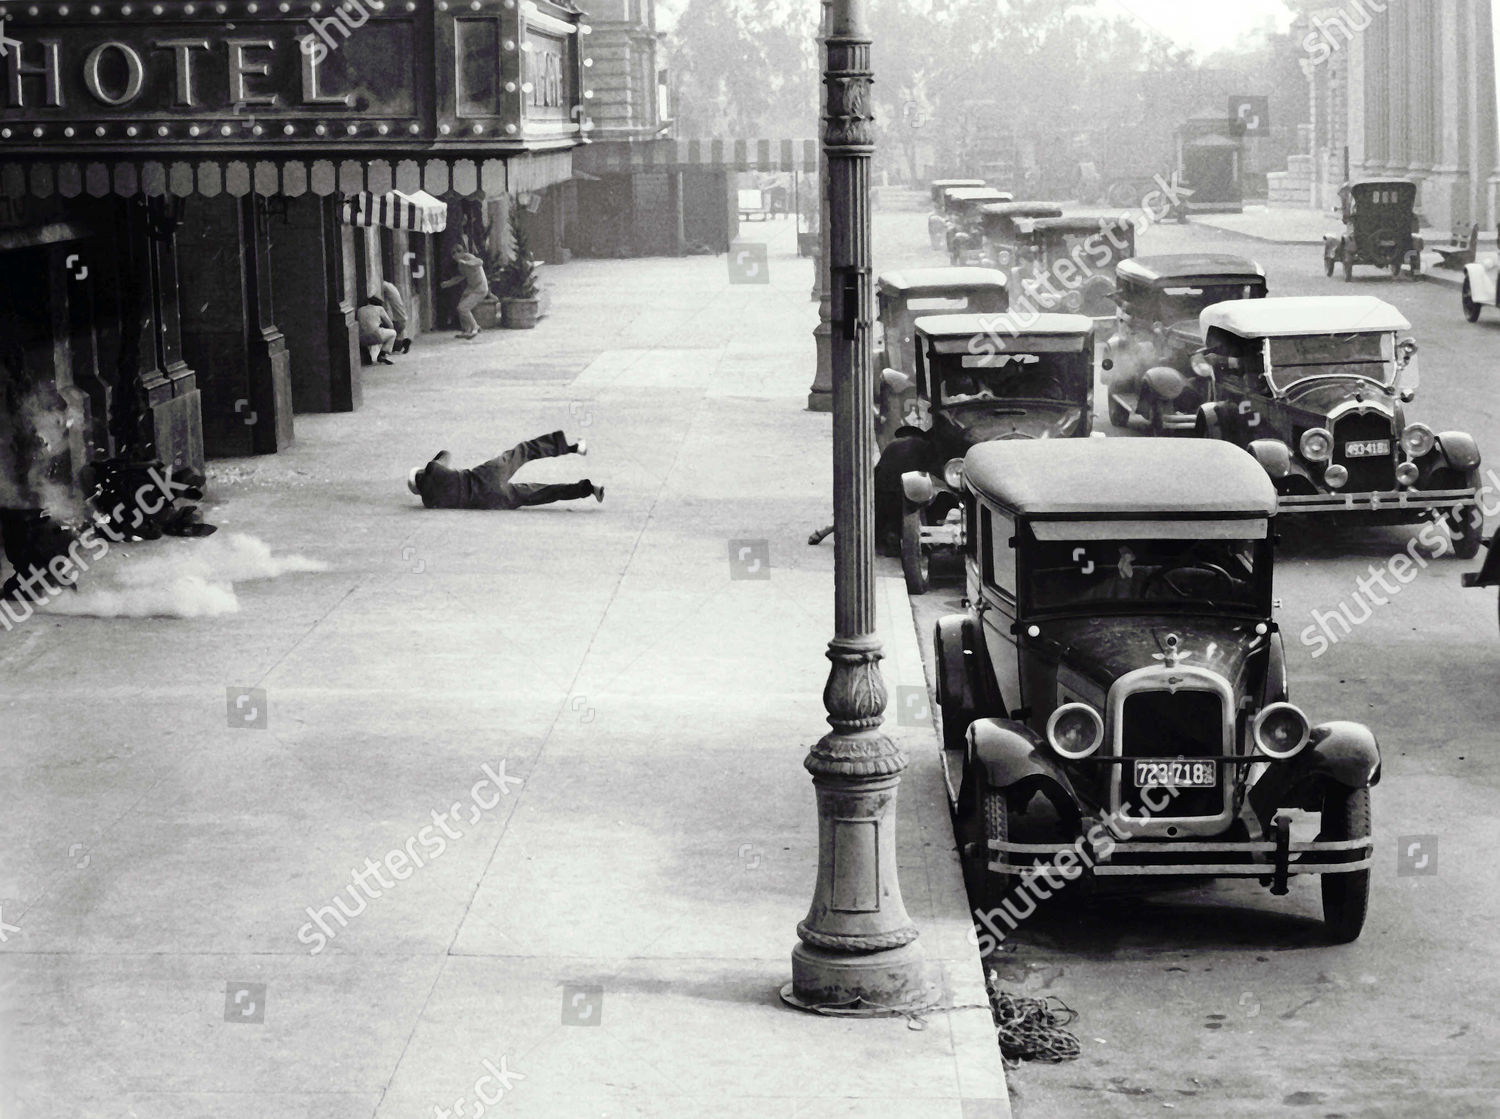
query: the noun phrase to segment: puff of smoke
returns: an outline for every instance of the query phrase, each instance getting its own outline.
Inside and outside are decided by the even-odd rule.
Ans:
[[[50,614],[96,617],[159,617],[192,618],[216,617],[237,612],[240,604],[233,588],[236,583],[276,578],[289,573],[325,571],[327,564],[301,556],[275,556],[267,544],[246,534],[225,534],[199,540],[166,539],[146,547],[132,544],[128,553],[117,548],[90,568],[77,593],[58,595],[41,611]]]

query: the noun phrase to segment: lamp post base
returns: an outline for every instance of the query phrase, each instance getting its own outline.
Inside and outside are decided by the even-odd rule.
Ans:
[[[799,943],[792,953],[793,980],[780,991],[783,1001],[798,1009],[851,1017],[880,1017],[896,1012],[915,1012],[941,1004],[941,985],[934,980],[921,947],[915,942],[892,949],[857,954],[827,950]]]

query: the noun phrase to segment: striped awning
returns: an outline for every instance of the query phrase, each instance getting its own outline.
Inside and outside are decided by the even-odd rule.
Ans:
[[[819,144],[813,139],[687,140],[666,140],[644,141],[599,141],[573,152],[574,165],[579,169],[594,174],[629,173],[637,171],[682,171],[705,170],[781,172],[817,172]]]
[[[447,204],[420,190],[410,194],[394,190],[380,195],[362,192],[344,200],[341,210],[341,219],[345,225],[386,228],[428,234],[442,232],[447,226],[448,213]]]

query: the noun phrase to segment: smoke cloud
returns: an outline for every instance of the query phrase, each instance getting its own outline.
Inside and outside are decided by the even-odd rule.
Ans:
[[[236,613],[240,608],[234,584],[276,578],[289,573],[326,571],[328,564],[301,556],[275,556],[267,544],[246,534],[220,534],[204,539],[165,539],[151,544],[116,546],[81,578],[78,592],[57,595],[38,613],[106,618],[135,617],[207,618]]]

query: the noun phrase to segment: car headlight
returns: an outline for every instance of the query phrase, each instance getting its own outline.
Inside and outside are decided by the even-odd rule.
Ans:
[[[1322,428],[1313,428],[1305,432],[1301,438],[1299,445],[1300,452],[1303,458],[1310,462],[1327,462],[1331,457],[1333,446],[1333,438],[1331,432]]]
[[[1001,250],[997,256],[998,263],[1002,266],[1008,266],[1012,263],[1013,257],[1012,253],[1008,250]]]
[[[1347,468],[1338,464],[1334,464],[1327,467],[1324,473],[1324,482],[1332,489],[1339,489],[1348,483],[1349,476]]]
[[[961,489],[964,476],[964,464],[962,458],[953,458],[946,463],[943,470],[943,476],[946,483],[953,490]]]
[[[1064,300],[1064,305],[1069,311],[1076,312],[1083,306],[1083,297],[1078,291],[1071,291],[1066,296]]]
[[[1256,717],[1253,724],[1253,735],[1256,745],[1261,752],[1274,759],[1283,760],[1293,757],[1306,746],[1310,738],[1311,727],[1307,718],[1300,709],[1289,703],[1279,702],[1265,706]]]
[[[1080,760],[1093,754],[1104,741],[1104,728],[1102,718],[1094,708],[1086,704],[1074,702],[1060,706],[1051,715],[1046,726],[1046,735],[1049,743],[1060,756],[1073,760]]]
[[[1411,462],[1405,462],[1398,465],[1396,472],[1396,480],[1402,487],[1409,487],[1415,485],[1419,477],[1419,470],[1416,464]]]
[[[1419,423],[1413,423],[1406,428],[1401,437],[1401,445],[1412,458],[1421,458],[1430,452],[1435,445],[1436,439],[1435,434],[1427,425]]]
[[[1215,376],[1214,367],[1204,354],[1194,354],[1190,362],[1193,373],[1200,378],[1211,379]]]

